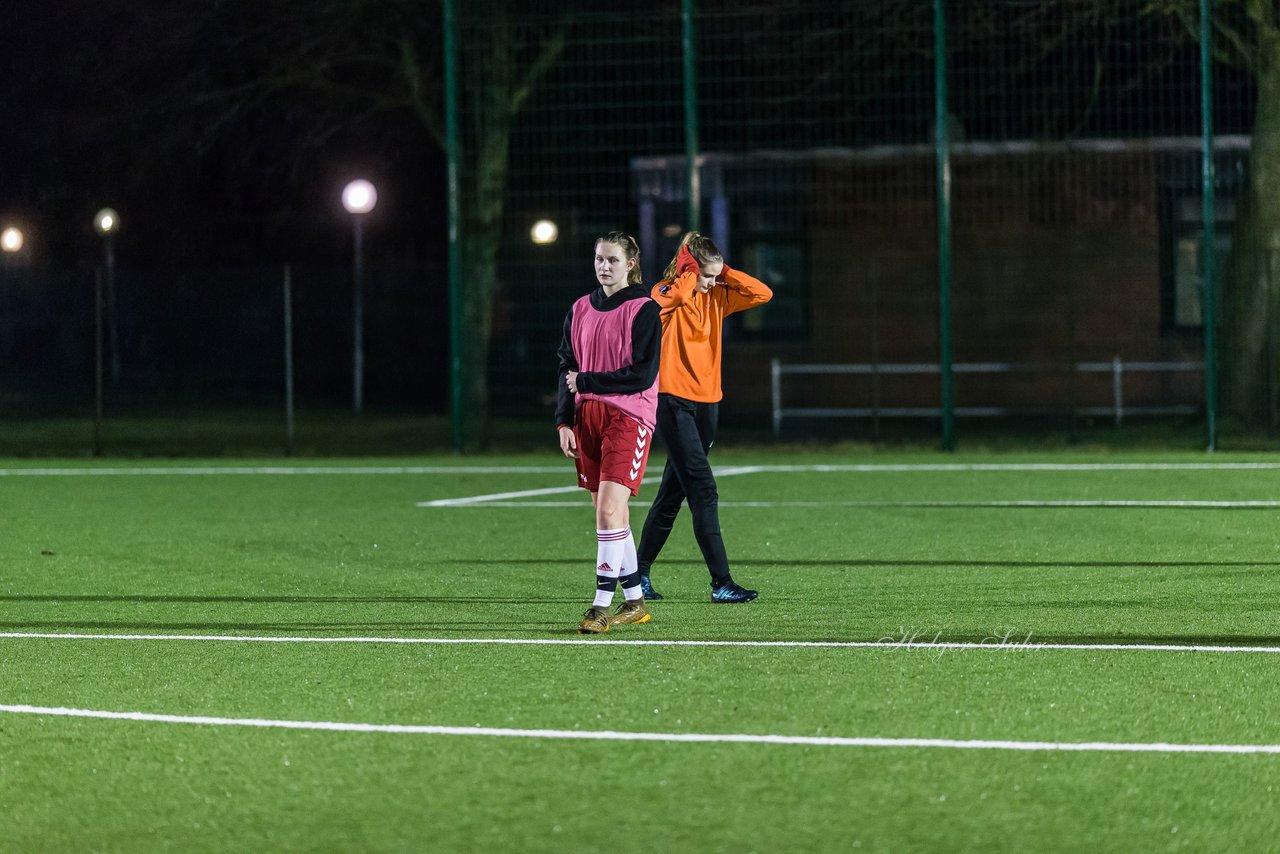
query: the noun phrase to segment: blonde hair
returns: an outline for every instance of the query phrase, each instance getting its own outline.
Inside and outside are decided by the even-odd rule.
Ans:
[[[676,276],[679,248],[686,248],[702,268],[711,263],[723,263],[723,256],[714,242],[709,238],[697,231],[689,231],[683,237],[675,255],[667,267],[663,275],[664,280],[672,279]]]
[[[595,246],[602,242],[614,244],[622,248],[624,256],[629,260],[634,260],[635,263],[628,272],[627,281],[629,285],[637,285],[642,284],[642,278],[640,262],[640,249],[636,240],[628,234],[620,231],[612,231],[598,238]]]

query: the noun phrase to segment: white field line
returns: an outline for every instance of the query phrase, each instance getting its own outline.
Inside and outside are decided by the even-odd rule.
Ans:
[[[491,506],[502,500],[530,496],[571,493],[580,491],[577,485],[496,493],[456,498],[417,502],[416,507],[450,507]],[[585,496],[578,502],[557,502],[555,506],[567,506],[580,507],[589,505],[590,501]],[[528,506],[520,502],[508,502],[504,506]]]
[[[888,638],[876,641],[785,641],[645,639],[611,640],[580,638],[439,638],[264,636],[170,634],[117,634],[0,632],[0,640],[46,639],[52,640],[234,642],[245,643],[435,645],[580,646],[603,648],[618,646],[663,647],[798,648],[839,649],[956,650],[986,650],[1016,652],[1054,651],[1085,651],[1243,653],[1279,654],[1280,646],[1243,646],[1188,644],[1137,644],[1041,643],[1022,638],[998,636],[984,641],[969,642],[923,641]]]
[[[526,490],[417,502],[416,506],[423,507],[548,507],[581,507],[588,502],[585,496],[580,501],[548,502],[514,502],[507,499],[530,497],[541,495],[576,493],[582,491],[579,485],[565,486]],[[718,476],[725,477],[756,472],[759,467],[734,467],[715,472]],[[646,478],[645,483],[652,483],[652,478]],[[560,469],[561,474],[566,470]]]
[[[160,467],[46,468],[16,468],[0,469],[0,477],[101,476],[173,476],[270,475],[445,475],[468,474],[500,475],[515,474],[564,474],[574,469],[558,466],[295,466]]]
[[[862,464],[766,465],[751,467],[755,470],[773,472],[995,472],[1134,471],[1238,470],[1280,470],[1280,462],[1190,462],[1186,463],[973,463],[935,464]]]
[[[744,507],[805,507],[842,506],[872,508],[1093,508],[1117,507],[1136,508],[1280,508],[1280,500],[1156,500],[1134,499],[1098,500],[1052,500],[1027,499],[1019,500],[963,501],[846,501],[824,502],[789,501],[785,502],[751,501],[721,502],[722,505]]]
[[[1242,744],[1072,742],[816,736],[796,736],[765,734],[635,732],[391,724],[222,717],[131,712],[23,705],[0,705],[0,713],[194,725],[339,732],[571,740],[718,744],[722,743],[846,747],[917,748],[984,750],[1153,753],[1280,754],[1280,744]]]
[[[461,466],[199,466],[173,467],[151,466],[127,467],[52,467],[0,469],[0,477],[112,476],[214,476],[237,475],[356,475],[565,474],[573,470],[563,465],[529,466]],[[758,465],[716,469],[717,476],[763,472],[863,473],[886,472],[1053,472],[1243,470],[1279,470],[1280,462],[1184,462],[1180,463],[985,463]]]
[[[822,507],[960,509],[987,508],[1090,508],[1267,509],[1280,508],[1280,500],[1116,500],[1023,500],[977,501],[722,501],[719,505],[727,507],[782,508],[818,508]],[[728,467],[714,471],[717,477],[762,473],[938,472],[978,472],[1011,471],[1035,472],[1145,470],[1261,469],[1268,470],[1280,469],[1280,463],[1175,463],[1171,464],[988,464],[860,465],[761,465]],[[554,508],[583,506],[583,501],[515,501],[511,499],[577,492],[580,487],[574,486],[497,493],[417,502],[416,506],[427,508],[454,507],[497,508]]]
[[[1280,500],[1253,500],[1231,501],[1203,500],[1009,500],[1005,501],[718,501],[719,507],[740,508],[821,508],[825,507],[878,508],[900,508],[969,509],[995,508],[1110,508],[1237,509],[1280,509]],[[425,507],[538,508],[581,507],[584,502],[556,501],[524,501],[494,500],[489,496],[475,496],[468,498],[419,502],[416,506]],[[514,497],[508,493],[504,498]]]

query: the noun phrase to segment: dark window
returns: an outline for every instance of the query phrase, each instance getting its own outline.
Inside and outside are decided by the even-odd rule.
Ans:
[[[1194,331],[1203,328],[1206,231],[1204,227],[1201,158],[1197,151],[1166,152],[1161,162],[1160,229],[1163,324],[1168,331]],[[1237,216],[1237,198],[1244,181],[1248,151],[1234,149],[1215,153],[1215,221],[1213,231],[1217,293],[1220,300],[1232,248],[1232,234]]]
[[[731,332],[744,338],[797,339],[808,335],[808,298],[805,273],[806,255],[804,246],[798,237],[772,237],[752,238],[740,235],[739,263],[744,270],[767,284],[774,292],[774,298],[767,305],[731,316]]]

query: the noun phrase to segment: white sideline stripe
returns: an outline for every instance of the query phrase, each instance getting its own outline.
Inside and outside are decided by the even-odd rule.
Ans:
[[[87,468],[18,468],[0,469],[0,477],[45,476],[135,476],[168,475],[199,476],[226,475],[397,475],[420,474],[563,474],[571,469],[561,466],[355,466],[348,467],[318,466],[228,466],[223,467],[121,467]]]
[[[171,475],[194,476],[233,475],[301,475],[514,474],[563,474],[572,470],[563,465],[549,466],[260,466],[148,467],[53,467],[0,469],[0,477],[55,476],[152,476]],[[995,463],[755,465],[715,469],[716,476],[769,472],[811,472],[818,473],[847,472],[1001,472],[1128,471],[1236,470],[1280,470],[1280,462],[1185,462],[1181,463]]]
[[[874,508],[911,507],[928,508],[979,508],[988,507],[1073,508],[1128,507],[1151,508],[1280,508],[1280,500],[1038,500],[1019,500],[967,501],[860,501],[814,502],[798,501],[778,502],[756,501],[722,502],[722,504],[743,507],[803,507],[844,506]]]
[[[1169,471],[1192,470],[1280,470],[1280,462],[1189,462],[1185,463],[989,463],[919,464],[855,464],[765,465],[753,467],[757,470],[772,472],[977,472],[1000,471],[1032,472],[1093,471]]]
[[[602,648],[616,646],[681,647],[783,648],[948,650],[1061,651],[1133,651],[1280,654],[1280,646],[1238,646],[1191,644],[1097,644],[1045,643],[997,638],[983,642],[951,642],[884,639],[877,641],[766,641],[624,639],[614,640],[579,638],[428,638],[267,636],[160,634],[115,634],[0,632],[0,639],[105,640],[114,641],[178,641],[268,643],[428,645],[589,646]]]
[[[1280,500],[1028,500],[967,501],[721,501],[719,506],[762,508],[815,508],[828,507],[877,508],[1172,508],[1199,509],[1226,508],[1280,508]],[[783,465],[734,466],[715,470],[716,477],[773,472],[808,472],[813,473],[891,471],[1002,471],[1127,470],[1135,465],[1146,469],[1146,464],[983,464],[977,465],[940,464],[919,466],[865,465],[842,466],[832,465],[795,466]],[[583,501],[514,501],[510,499],[577,492],[580,486],[570,486],[499,493],[417,502],[418,507],[541,508],[580,507]],[[1157,470],[1165,468],[1251,468],[1280,469],[1280,463],[1157,464]]]
[[[576,493],[582,488],[576,484],[572,486],[567,486],[509,492],[417,502],[416,507],[580,507],[587,503],[585,499],[574,502],[512,502],[505,499],[528,497],[542,495]],[[715,472],[719,476],[724,477],[755,472],[759,467],[734,467]],[[652,483],[652,478],[647,478],[641,483]],[[556,469],[561,472],[566,470]]]
[[[811,508],[834,507],[875,508],[1094,508],[1253,508],[1257,509],[1280,508],[1280,500],[1249,500],[1233,501],[1211,500],[1010,500],[1006,501],[735,501],[718,501],[720,507],[773,508]],[[552,501],[523,501],[491,500],[490,495],[463,499],[450,499],[417,503],[421,507],[453,507],[536,508],[581,507],[584,502]]]
[[[1280,745],[1256,744],[1216,744],[1069,742],[817,736],[792,736],[772,734],[634,732],[388,724],[178,715],[22,705],[0,705],[0,712],[17,714],[195,725],[367,733],[440,735],[570,740],[683,743],[733,743],[843,747],[923,748],[1036,751],[1249,754],[1280,754]]]
[[[529,496],[572,493],[579,491],[580,487],[574,485],[548,488],[525,490],[465,497],[417,502],[415,506],[424,507],[453,507],[476,506],[493,506],[489,503],[506,499],[519,498]],[[590,503],[585,498],[581,501],[575,502],[560,502],[558,506],[567,506],[580,507]],[[509,502],[517,506],[525,506],[518,502]]]

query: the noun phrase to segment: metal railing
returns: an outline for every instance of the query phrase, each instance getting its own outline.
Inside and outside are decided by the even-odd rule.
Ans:
[[[880,376],[940,374],[940,365],[933,363],[880,364],[784,364],[776,358],[771,361],[772,419],[774,436],[779,436],[784,417],[829,418],[883,418],[939,417],[944,413],[940,407],[881,406],[878,380]],[[1112,400],[1110,406],[1074,406],[1069,410],[1076,415],[1111,416],[1118,426],[1127,415],[1174,415],[1193,414],[1201,410],[1199,405],[1183,404],[1125,406],[1123,384],[1125,373],[1204,371],[1203,362],[1124,361],[1117,355],[1110,362],[1079,362],[1074,365],[1075,373],[1110,373],[1112,378]],[[868,407],[783,407],[782,402],[782,376],[801,375],[864,375],[872,377],[872,405]],[[1071,366],[998,362],[956,363],[951,366],[955,374],[1037,373],[1063,372]],[[995,417],[1027,413],[1029,410],[998,406],[956,406],[953,411],[954,416],[977,417]]]

